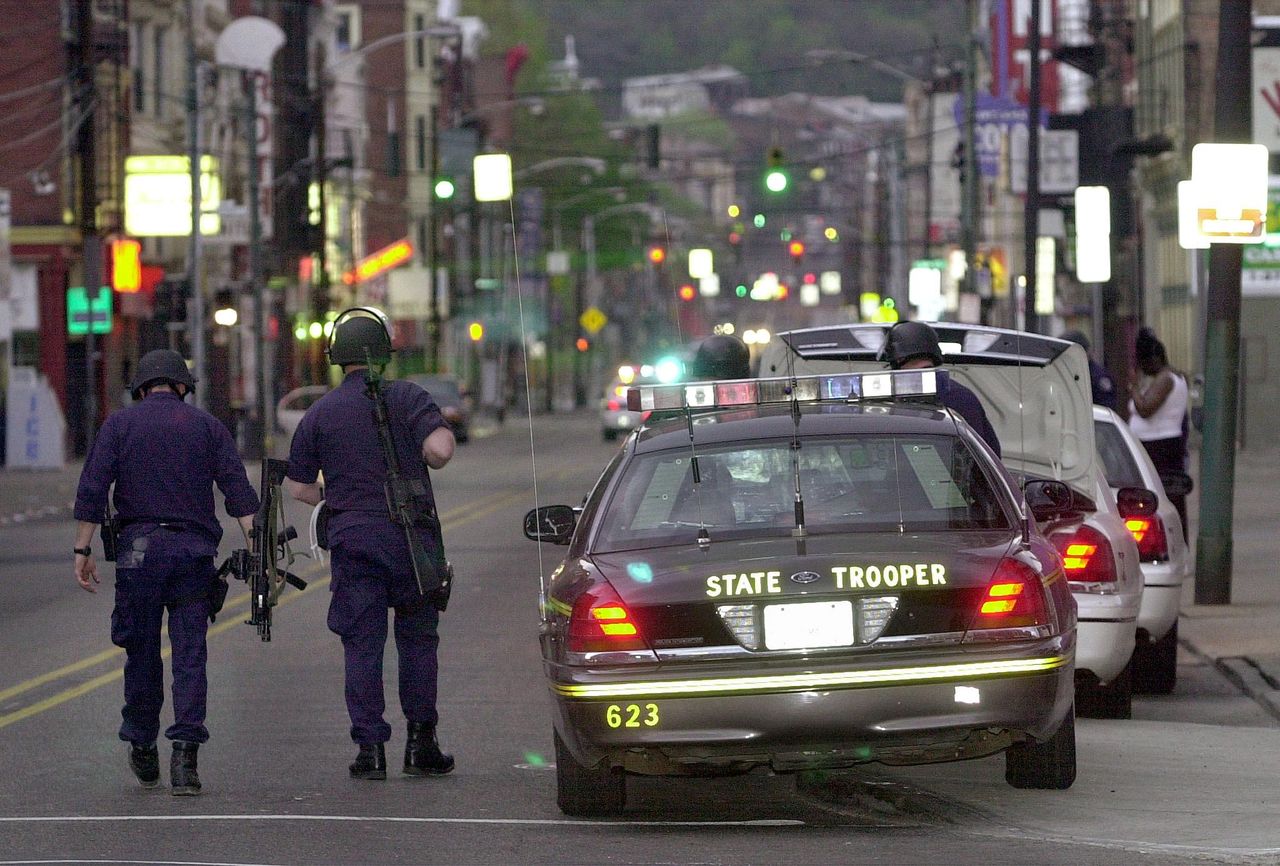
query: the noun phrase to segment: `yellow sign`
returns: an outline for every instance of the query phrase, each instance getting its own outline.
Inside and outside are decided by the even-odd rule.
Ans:
[[[600,310],[593,306],[588,308],[579,316],[579,322],[583,329],[593,335],[599,332],[608,322],[607,316]]]
[[[368,280],[409,260],[413,254],[413,247],[407,238],[381,249],[357,262],[355,268],[343,275],[343,283],[350,285]]]

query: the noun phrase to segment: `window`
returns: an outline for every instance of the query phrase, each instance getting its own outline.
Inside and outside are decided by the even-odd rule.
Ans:
[[[422,70],[425,66],[425,56],[426,52],[425,39],[422,35],[418,35],[414,40],[413,49],[414,63],[414,67]],[[427,29],[424,15],[419,14],[414,16],[413,31],[420,33]]]
[[[959,437],[870,435],[804,441],[794,460],[790,441],[765,441],[698,451],[700,482],[694,483],[689,448],[643,455],[632,460],[610,502],[595,549],[605,551],[690,543],[703,525],[717,536],[786,535],[795,522],[794,488],[798,472],[808,530],[815,534],[842,532],[927,531],[1005,528],[1012,526],[983,468]]]
[[[164,89],[166,85],[165,78],[165,45],[168,35],[169,27],[156,25],[153,30],[153,43],[154,113],[156,117],[163,117],[165,113]]]
[[[415,119],[415,161],[418,171],[423,172],[427,171],[428,167],[427,161],[428,157],[427,151],[428,147],[426,117],[418,114]]]
[[[361,40],[359,8],[350,4],[339,4],[334,7],[334,53],[339,55],[349,53],[360,46]]]
[[[420,216],[417,220],[417,240],[419,260],[424,266],[429,265],[428,256],[430,253],[430,222],[428,218]]]
[[[1108,485],[1113,488],[1130,487],[1145,487],[1139,467],[1123,435],[1115,425],[1105,422],[1095,421],[1095,436],[1098,453],[1101,457]]]

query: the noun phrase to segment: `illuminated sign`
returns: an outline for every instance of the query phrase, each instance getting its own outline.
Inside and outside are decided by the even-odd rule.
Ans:
[[[111,275],[112,286],[119,293],[138,293],[142,286],[142,267],[140,259],[141,246],[138,241],[131,239],[113,240],[110,245]]]
[[[68,288],[66,293],[67,331],[69,335],[110,334],[112,322],[112,294],[110,286],[101,286],[95,296],[90,296],[84,287],[77,286]]]
[[[125,232],[134,237],[188,236],[191,232],[191,193],[190,162],[187,156],[145,155],[127,157],[125,161]],[[217,211],[222,195],[217,159],[207,155],[200,158],[201,208],[200,230],[202,235],[218,235],[222,229]]]
[[[385,247],[360,260],[352,271],[343,274],[343,281],[347,286],[366,281],[406,262],[413,256],[414,248],[407,238]]]

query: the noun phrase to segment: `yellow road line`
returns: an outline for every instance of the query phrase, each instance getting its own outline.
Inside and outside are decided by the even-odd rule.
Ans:
[[[37,702],[0,716],[0,729],[21,720],[43,712],[121,678],[124,672],[122,667],[110,671]],[[480,499],[455,508],[441,515],[442,524],[448,522],[447,528],[454,528],[487,515],[528,495],[528,491],[491,494]],[[89,668],[123,654],[121,648],[112,648],[23,682],[0,692],[1,701],[84,669]],[[222,633],[242,623],[237,619],[228,619],[209,628],[206,639]],[[222,610],[225,614],[246,603],[250,595],[246,592],[231,600]],[[308,588],[318,588],[328,584],[331,578],[327,575],[310,583]],[[302,596],[296,593],[281,597],[276,606],[289,603]],[[303,571],[302,576],[308,576],[320,571],[321,565],[316,563]],[[162,659],[168,658],[173,650],[166,644],[161,651]],[[564,474],[570,470],[564,470],[554,475]]]

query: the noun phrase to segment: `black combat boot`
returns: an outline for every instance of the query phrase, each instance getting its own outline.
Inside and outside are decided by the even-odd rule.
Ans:
[[[197,752],[200,744],[190,742],[174,741],[171,762],[171,793],[175,796],[190,796],[200,794],[201,786],[197,770]]]
[[[159,783],[160,773],[158,751],[155,742],[147,744],[131,743],[129,755],[129,764],[133,773],[144,788],[155,788]]]
[[[442,752],[436,740],[435,727],[423,723],[409,722],[403,772],[407,775],[419,776],[447,774],[453,770],[455,763],[453,757]]]
[[[361,744],[356,758],[349,768],[351,777],[356,779],[375,780],[385,780],[387,776],[384,743],[376,744]]]

